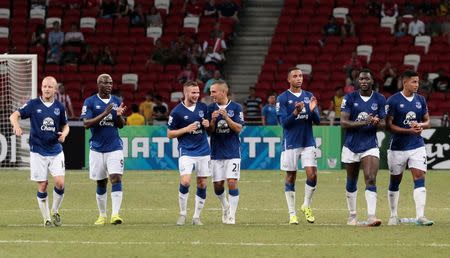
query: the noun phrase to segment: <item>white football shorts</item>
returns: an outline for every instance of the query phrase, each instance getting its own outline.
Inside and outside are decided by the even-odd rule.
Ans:
[[[110,152],[103,153],[92,150],[90,150],[89,157],[89,165],[90,179],[95,180],[102,180],[109,177],[110,174],[123,174],[124,166],[124,161],[123,150],[119,150]]]
[[[388,150],[388,155],[387,155],[389,170],[391,175],[398,175],[402,173],[405,169],[407,164],[409,168],[415,168],[425,172],[427,171],[427,155],[425,147],[422,147],[414,149],[405,151],[398,151]]]
[[[316,148],[313,146],[309,146],[311,147],[290,149],[282,151],[280,161],[281,170],[286,171],[298,171],[298,162],[301,157],[302,168],[309,167],[317,167],[316,154]]]
[[[64,153],[62,152],[54,156],[43,156],[39,154],[34,152],[30,152],[30,171],[31,175],[30,176],[31,180],[39,182],[48,180],[48,171],[53,177],[58,176],[65,176],[65,160]]]
[[[189,156],[181,156],[179,159],[179,171],[180,175],[184,175],[191,174],[195,169],[198,178],[199,177],[207,177],[211,176],[210,165],[210,155],[205,155],[207,156],[195,156],[197,157]]]
[[[213,182],[223,181],[227,179],[235,179],[239,180],[240,178],[240,167],[241,159],[237,158],[233,159],[215,160],[211,160],[211,168],[212,172]]]
[[[361,161],[361,159],[367,156],[374,156],[378,158],[378,160],[380,155],[379,152],[379,148],[372,148],[361,153],[355,153],[345,146],[343,146],[341,156],[341,161],[344,163],[356,163]]]

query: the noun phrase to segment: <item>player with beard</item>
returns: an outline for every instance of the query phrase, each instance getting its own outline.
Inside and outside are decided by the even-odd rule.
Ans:
[[[169,117],[167,134],[169,139],[177,138],[178,142],[180,182],[179,189],[179,202],[180,214],[176,225],[184,225],[186,221],[187,211],[187,204],[192,172],[195,168],[197,176],[197,190],[195,200],[195,207],[192,222],[193,225],[203,225],[200,219],[200,215],[205,203],[206,195],[207,177],[212,176],[209,168],[210,156],[210,147],[208,143],[206,130],[209,126],[209,121],[205,118],[207,114],[207,108],[206,104],[199,102],[200,92],[198,84],[193,81],[188,81],[183,86],[184,99],[172,110]]]
[[[377,193],[376,178],[379,167],[379,151],[376,132],[385,128],[385,108],[386,100],[384,96],[372,90],[374,81],[372,73],[369,69],[363,69],[359,72],[358,79],[359,90],[350,93],[345,96],[341,105],[341,126],[345,131],[344,144],[341,157],[347,171],[346,194],[347,205],[349,212],[348,225],[358,225],[356,205],[357,201],[357,185],[360,168],[363,170],[366,188],[365,189],[365,194],[367,205],[367,211],[368,215],[367,226],[379,226],[382,222],[376,216]]]

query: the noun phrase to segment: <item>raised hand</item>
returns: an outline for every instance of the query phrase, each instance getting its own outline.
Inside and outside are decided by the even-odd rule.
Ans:
[[[311,113],[317,106],[317,99],[313,96],[310,100],[309,106]]]
[[[127,107],[125,106],[123,102],[122,102],[119,107],[118,107],[116,111],[118,116],[122,116],[125,112]]]
[[[224,109],[219,109],[219,114],[222,115],[222,116],[225,120],[228,116],[227,111]]]
[[[113,109],[113,105],[114,106],[111,102],[111,104],[109,104],[105,110],[103,112],[105,116],[109,114],[110,114]]]
[[[298,113],[301,113],[304,107],[304,102],[296,102],[295,104],[295,108]]]
[[[220,114],[218,110],[217,110],[213,112],[212,115],[212,119],[217,119],[219,115]]]

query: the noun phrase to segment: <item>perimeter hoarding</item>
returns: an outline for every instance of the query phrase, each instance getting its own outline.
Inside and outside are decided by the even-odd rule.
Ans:
[[[178,166],[178,158],[179,154],[177,148],[178,142],[167,138],[166,126],[129,126],[119,130],[124,146],[125,168],[135,170],[176,170]],[[240,134],[242,157],[241,169],[250,170],[278,170],[280,157],[282,129],[278,126],[246,126]],[[318,149],[317,151],[318,169],[340,169],[341,135],[340,127],[326,126],[318,126],[314,128],[314,133]],[[87,129],[85,137],[85,166],[88,167],[89,145],[90,131]]]

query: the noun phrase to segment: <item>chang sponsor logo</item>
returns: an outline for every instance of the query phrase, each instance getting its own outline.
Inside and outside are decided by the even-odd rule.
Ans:
[[[415,112],[414,112],[411,111],[406,114],[405,119],[403,122],[404,125],[411,125],[412,122],[416,122],[416,116]]]
[[[54,121],[51,117],[46,117],[43,121],[43,123],[40,129],[43,131],[50,131],[55,132],[56,130],[55,126]]]
[[[114,125],[113,118],[112,114],[109,114],[101,120],[99,124],[101,126],[109,126],[113,127]]]
[[[222,119],[218,121],[216,129],[216,133],[230,133],[230,129],[228,123],[223,119]]]

